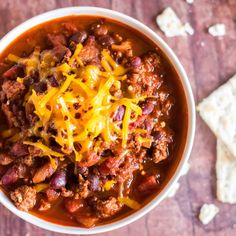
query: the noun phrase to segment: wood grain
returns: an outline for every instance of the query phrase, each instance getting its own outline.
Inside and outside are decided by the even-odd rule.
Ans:
[[[236,26],[235,22],[236,14],[236,0],[195,0],[195,3],[191,5],[182,0],[101,0],[83,0],[79,1],[73,0],[40,0],[36,1],[28,0],[2,0],[0,3],[0,38],[18,24],[33,16],[52,9],[69,6],[82,6],[82,5],[103,7],[116,10],[122,12],[135,18],[147,25],[167,41],[167,43],[173,48],[186,70],[193,89],[195,98],[197,102],[206,96],[236,72]],[[156,208],[144,217],[134,223],[115,231],[99,235],[101,236],[114,236],[125,235],[134,236],[138,235],[147,236],[154,236],[158,235],[167,236],[171,235],[191,236],[195,235],[220,236],[226,235],[231,236],[236,235],[236,207],[218,202],[215,197],[215,184],[216,180],[215,173],[215,138],[203,121],[197,115],[197,128],[193,151],[192,152],[190,161],[191,167],[187,176],[182,177],[181,181],[181,186],[177,194],[174,198],[165,200]],[[156,15],[162,11],[166,6],[171,6],[177,13],[183,22],[190,22],[196,31],[193,36],[185,37],[166,38],[160,31],[156,25],[155,20]],[[40,229],[20,219],[8,211],[4,206],[0,206],[0,236],[55,236],[55,233]],[[213,202],[220,208],[220,212],[213,221],[209,225],[204,226],[198,221],[197,216],[200,206],[206,202]],[[207,27],[218,22],[222,22],[226,24],[227,30],[227,35],[222,39],[215,38],[207,34]]]

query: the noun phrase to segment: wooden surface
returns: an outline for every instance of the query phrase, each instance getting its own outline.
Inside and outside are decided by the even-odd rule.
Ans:
[[[139,20],[151,28],[165,39],[174,50],[187,71],[194,93],[197,102],[206,96],[236,72],[236,0],[195,0],[193,5],[188,4],[183,0],[86,0],[82,1],[58,0],[40,0],[36,1],[28,0],[0,0],[0,37],[20,23],[33,16],[43,12],[57,8],[68,6],[79,6],[86,5],[103,7],[116,10],[131,16]],[[215,194],[215,148],[216,142],[215,138],[208,128],[197,115],[197,127],[194,147],[191,155],[190,162],[191,167],[187,176],[182,177],[180,189],[174,198],[166,200],[147,215],[134,223],[113,232],[102,234],[104,236],[117,236],[121,235],[134,236],[138,235],[147,236],[173,236],[177,235],[186,236],[198,235],[217,236],[221,236],[226,235],[231,236],[236,235],[236,207],[216,201]],[[171,6],[177,13],[183,22],[188,22],[194,27],[195,32],[194,36],[185,37],[165,38],[156,25],[155,20],[156,15],[162,11],[166,6]],[[58,234],[43,230],[21,220],[11,213],[4,207],[0,205],[0,236],[53,236]],[[209,225],[203,226],[198,220],[197,216],[201,205],[206,202],[213,203],[220,207],[220,212],[214,220]],[[208,26],[218,22],[222,22],[226,24],[227,30],[227,35],[222,39],[215,38],[209,35],[206,30]]]

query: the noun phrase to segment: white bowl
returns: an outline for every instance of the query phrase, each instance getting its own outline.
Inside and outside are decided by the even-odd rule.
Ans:
[[[138,219],[146,214],[161,202],[168,194],[168,192],[174,184],[178,181],[184,166],[189,158],[193,143],[195,130],[195,105],[193,96],[189,81],[185,71],[179,60],[170,48],[159,36],[146,26],[140,22],[128,16],[115,11],[101,8],[91,7],[70,7],[68,8],[63,8],[51,11],[34,17],[19,25],[2,38],[0,42],[0,53],[15,39],[20,35],[31,28],[47,21],[66,16],[76,15],[80,15],[104,17],[110,18],[125,24],[143,33],[155,43],[164,53],[175,69],[182,83],[187,101],[188,115],[188,130],[185,148],[180,162],[174,174],[162,191],[157,196],[141,209],[122,219],[112,223],[95,227],[90,229],[60,225],[48,222],[30,214],[17,210],[16,208],[4,193],[0,191],[0,202],[12,212],[24,220],[42,228],[56,232],[72,234],[87,234],[100,233],[113,230],[129,224]]]

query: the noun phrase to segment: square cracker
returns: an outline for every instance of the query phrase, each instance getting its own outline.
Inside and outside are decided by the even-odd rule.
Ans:
[[[207,124],[211,129],[216,136],[221,139],[231,153],[236,157],[236,74],[227,82],[221,86],[217,89],[200,103],[197,108],[202,118]]]
[[[217,199],[223,202],[228,203],[232,203],[230,204],[236,203],[236,159],[230,152],[219,138],[217,141],[217,154],[216,167],[217,187]]]

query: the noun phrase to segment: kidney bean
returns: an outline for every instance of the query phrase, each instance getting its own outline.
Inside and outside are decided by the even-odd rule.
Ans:
[[[119,106],[117,110],[113,119],[115,121],[121,121],[123,118],[125,110],[124,106]]]
[[[114,155],[110,149],[105,149],[107,150],[102,151],[101,156],[104,157],[114,156]]]
[[[98,40],[99,44],[100,44],[105,47],[108,47],[115,43],[114,39],[110,36],[108,35],[103,35],[99,37]]]
[[[47,85],[46,81],[42,81],[40,82],[36,84],[35,83],[34,89],[36,92],[37,93],[42,93],[46,91],[47,89]]]
[[[154,108],[154,104],[151,102],[144,102],[141,106],[142,110],[142,114],[144,115],[148,115],[152,112]]]
[[[141,58],[136,56],[134,57],[132,57],[130,63],[131,61],[131,65],[135,68],[139,67],[141,64]]]
[[[86,40],[87,36],[88,36],[86,31],[80,31],[72,35],[72,38],[71,36],[70,41],[77,43],[75,44],[82,43]]]
[[[59,171],[57,172],[53,175],[51,180],[50,182],[50,186],[54,189],[60,189],[61,187],[65,187],[66,183],[66,175],[65,171]]]
[[[59,83],[58,82],[54,76],[50,76],[49,78],[48,76],[48,80],[51,86],[54,87],[59,87]]]
[[[89,182],[90,182],[89,189],[92,191],[98,191],[100,188],[100,182],[98,176],[94,175],[90,175],[88,178]]]
[[[16,79],[18,77],[24,77],[25,75],[25,65],[21,64],[17,64],[13,66],[5,72],[3,73],[3,77],[7,79]]]
[[[6,173],[2,176],[1,181],[3,185],[7,187],[8,186],[13,185],[19,178],[18,171],[16,166],[13,166],[9,168]]]

